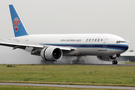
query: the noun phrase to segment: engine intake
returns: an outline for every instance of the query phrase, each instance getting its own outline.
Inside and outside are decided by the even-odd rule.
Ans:
[[[49,61],[53,61],[60,60],[62,58],[63,54],[62,50],[60,48],[53,46],[52,46],[42,49],[40,54],[43,59]]]

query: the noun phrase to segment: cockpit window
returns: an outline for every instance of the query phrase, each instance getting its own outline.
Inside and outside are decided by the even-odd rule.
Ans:
[[[115,43],[126,43],[126,41],[118,41]]]

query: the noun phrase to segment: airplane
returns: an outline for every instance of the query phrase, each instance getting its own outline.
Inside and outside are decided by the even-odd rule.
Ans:
[[[80,59],[78,58],[84,56],[88,56],[92,55],[97,56],[97,58],[103,61],[112,61],[112,64],[118,64],[118,57],[120,57],[120,55],[128,49],[128,45],[126,41],[122,38],[119,36],[111,34],[31,34],[33,35],[28,34],[23,25],[13,5],[9,5],[10,12],[14,31],[15,37],[11,38],[7,40],[2,40],[0,41],[0,45],[11,47],[13,47],[13,50],[18,49],[18,48],[21,49],[28,51],[32,54],[30,55],[36,55],[41,56],[43,60],[47,61],[52,62],[62,59],[63,56],[78,56],[77,60]]]

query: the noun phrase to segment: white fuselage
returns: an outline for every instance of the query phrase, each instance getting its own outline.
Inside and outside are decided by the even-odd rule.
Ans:
[[[76,48],[77,50],[63,54],[66,55],[79,55],[83,56],[88,55],[99,55],[108,56],[116,54],[120,54],[124,52],[128,49],[128,45],[123,38],[120,37],[112,34],[41,34],[37,35],[29,35],[23,36],[12,38],[14,40],[22,42],[26,42],[38,44],[43,45],[56,46],[60,46],[67,47]]]

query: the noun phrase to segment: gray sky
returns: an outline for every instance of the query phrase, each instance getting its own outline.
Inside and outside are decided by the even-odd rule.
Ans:
[[[134,50],[135,49],[134,45],[135,37],[134,39],[135,27],[135,0],[0,0],[0,38],[9,38],[14,37],[11,21],[9,9],[9,4],[13,4],[19,15],[26,29],[29,34],[38,34],[59,33],[110,33],[118,35],[122,37],[127,40],[128,39],[132,42],[131,46]]]
[[[135,43],[134,45],[135,39],[134,37],[135,33],[135,0],[0,0],[0,38],[4,39],[14,37],[12,23],[11,25],[11,21],[9,9],[9,4],[13,4],[21,19],[26,29],[29,34],[43,34],[54,33],[52,34],[59,33],[108,33],[115,34],[122,37],[127,40],[128,38],[131,42],[128,44],[130,45],[130,49],[134,49],[135,51]]]

